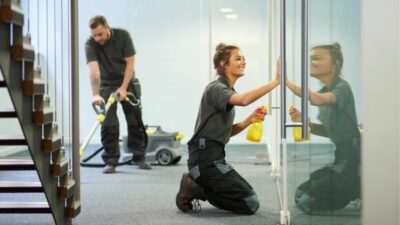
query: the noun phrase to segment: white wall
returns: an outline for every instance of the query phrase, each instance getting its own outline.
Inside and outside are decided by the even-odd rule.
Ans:
[[[208,81],[208,48],[207,37],[208,33],[207,22],[207,16],[202,1],[186,1],[182,0],[166,1],[121,1],[117,4],[106,0],[100,1],[80,1],[80,9],[79,20],[82,21],[79,29],[81,50],[80,55],[80,70],[81,82],[80,91],[81,101],[80,105],[81,113],[81,136],[86,135],[95,118],[91,105],[91,92],[84,52],[84,44],[90,33],[86,23],[94,15],[99,14],[104,15],[112,27],[121,27],[127,29],[131,34],[137,51],[136,60],[136,75],[140,79],[142,86],[143,118],[145,124],[154,125],[160,125],[167,131],[179,131],[188,137],[192,131],[202,89]],[[119,109],[119,115],[121,127],[121,134],[126,134],[126,125],[122,111]],[[96,135],[93,141],[98,142],[100,135]],[[112,6],[113,10],[109,10]]]
[[[400,224],[400,197],[399,193],[400,185],[400,174],[399,135],[400,131],[399,116],[400,95],[399,90],[399,53],[400,9],[398,0],[385,0],[381,1],[365,0],[363,4],[363,55],[364,93],[366,100],[363,108],[365,115],[365,134],[363,140],[363,208],[363,225],[386,224],[391,225]]]
[[[145,123],[151,125],[160,125],[167,131],[179,131],[185,135],[183,142],[187,141],[192,135],[203,89],[210,80],[209,33],[209,8],[208,1],[171,0],[167,1],[157,0],[125,0],[121,0],[116,4],[106,1],[85,0],[80,2],[80,10],[79,19],[81,23],[80,30],[80,70],[81,82],[80,89],[81,101],[80,105],[81,113],[81,136],[86,135],[95,117],[90,104],[91,92],[83,46],[90,33],[86,23],[92,15],[101,14],[107,17],[111,26],[122,27],[128,30],[132,35],[137,51],[136,60],[137,76],[141,80],[143,95],[143,118]],[[245,4],[239,0],[226,2],[222,1],[213,1],[212,14],[212,54],[219,41],[239,45],[246,57],[247,61],[246,77],[237,82],[236,88],[239,92],[246,91],[268,81],[267,69],[266,2],[259,0],[254,0]],[[243,119],[253,109],[267,102],[264,98],[246,109],[238,107],[236,116],[237,120]],[[240,17],[236,20],[226,20],[223,13],[219,12],[220,7],[231,7]],[[232,140],[234,142],[245,142],[245,132]],[[121,125],[121,134],[126,132],[126,125],[123,121]],[[95,135],[93,142],[98,142],[99,135]],[[120,110],[120,122],[124,118]]]

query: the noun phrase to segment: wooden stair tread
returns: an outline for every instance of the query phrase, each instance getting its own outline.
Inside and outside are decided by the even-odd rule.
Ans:
[[[4,4],[0,5],[0,20],[7,23],[11,23],[16,25],[23,26],[24,24],[24,14],[22,10],[19,5],[17,5],[10,3],[2,3]]]
[[[36,169],[34,164],[32,160],[28,159],[0,159],[0,171],[3,170],[34,170]]]
[[[2,135],[4,134],[0,135],[0,145],[27,145],[27,143],[24,136],[22,135]]]
[[[25,80],[23,83],[24,94],[28,96],[35,95],[43,95],[45,92],[46,81],[45,80],[34,78],[36,79],[29,80]]]
[[[80,201],[74,201],[72,202],[70,203],[72,204],[67,204],[66,210],[67,218],[71,219],[76,218],[76,216],[80,214],[81,210],[81,205]]]
[[[43,188],[41,182],[36,182],[18,181],[1,181],[0,184],[0,192],[5,193],[19,193],[24,192],[28,193],[33,192],[43,192]]]
[[[41,125],[45,124],[52,123],[54,118],[54,113],[52,108],[47,106],[42,109],[43,110],[38,110],[34,111],[34,120],[36,124]]]
[[[55,135],[50,139],[46,139],[42,140],[42,150],[45,152],[53,152],[60,149],[62,145],[61,143],[62,141],[61,136],[57,135]]]
[[[12,57],[16,60],[24,60],[29,62],[33,62],[35,59],[35,53],[33,48],[29,45],[24,43],[20,43],[13,46],[11,51]]]
[[[64,157],[62,157],[56,162],[52,165],[52,172],[53,176],[58,177],[63,175],[67,173],[68,171],[68,158]]]
[[[75,192],[75,189],[76,185],[75,180],[71,179],[69,179],[63,186],[58,188],[58,191],[59,195],[62,199],[66,199],[72,197]]]
[[[0,118],[16,118],[18,116],[15,110],[13,109],[0,109]]]
[[[19,202],[3,201],[5,202],[0,202],[0,213],[51,213],[51,211],[48,202]]]

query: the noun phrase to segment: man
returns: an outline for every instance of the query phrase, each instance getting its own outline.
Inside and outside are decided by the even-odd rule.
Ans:
[[[122,29],[110,28],[105,17],[97,15],[91,18],[89,22],[91,37],[86,41],[85,48],[86,56],[90,77],[93,95],[92,102],[97,105],[104,104],[112,92],[118,91],[119,96],[119,100],[123,108],[128,127],[128,149],[133,152],[133,162],[137,164],[140,169],[152,169],[145,161],[145,156],[144,129],[141,120],[141,110],[138,106],[134,106],[125,101],[127,92],[135,93],[133,82],[135,71],[135,56],[136,52],[130,36],[128,32]],[[102,124],[101,131],[101,140],[104,147],[104,151],[102,158],[106,165],[103,171],[105,173],[114,173],[120,157],[119,144],[119,121],[116,113],[118,104],[113,104],[108,110],[106,118]]]

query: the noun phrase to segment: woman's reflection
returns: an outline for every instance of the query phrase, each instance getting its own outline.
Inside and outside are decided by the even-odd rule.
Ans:
[[[311,76],[319,80],[323,86],[318,92],[309,91],[309,98],[310,104],[318,107],[318,119],[321,124],[313,123],[309,123],[312,134],[327,137],[335,144],[336,148],[334,161],[328,165],[311,173],[310,178],[298,187],[295,193],[295,201],[297,206],[306,213],[310,213],[322,210],[337,210],[343,208],[351,201],[360,197],[360,135],[358,127],[353,94],[349,83],[341,78],[341,70],[343,66],[343,57],[340,44],[335,43],[327,45],[320,45],[312,48],[311,52],[310,67]],[[301,96],[301,88],[290,81],[286,81],[286,86],[297,96]],[[293,106],[289,112],[293,121],[299,121],[301,117],[301,113]]]

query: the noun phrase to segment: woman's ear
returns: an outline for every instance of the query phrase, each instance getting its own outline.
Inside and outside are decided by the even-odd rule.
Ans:
[[[226,61],[220,61],[220,67],[224,69],[228,68],[227,67],[227,65]]]
[[[334,74],[337,75],[339,66],[339,62],[340,64],[339,60],[335,60],[333,66]]]
[[[340,65],[340,61],[338,59],[337,61],[336,59],[335,64],[336,67]]]

